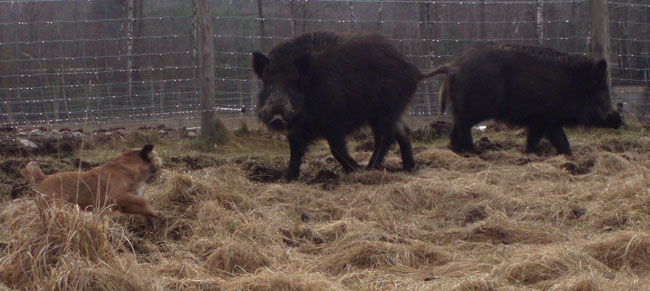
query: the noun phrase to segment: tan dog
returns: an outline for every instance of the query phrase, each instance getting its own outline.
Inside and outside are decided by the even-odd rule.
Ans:
[[[158,217],[154,210],[149,206],[141,195],[144,189],[145,184],[149,178],[160,173],[162,164],[161,160],[153,150],[154,145],[146,145],[141,149],[123,150],[121,155],[110,161],[85,172],[79,171],[62,172],[50,175],[44,175],[37,163],[29,162],[21,172],[28,179],[34,181],[36,190],[41,194],[50,199],[61,199],[77,205],[84,210],[89,210],[96,208],[108,207],[112,210],[117,209],[124,213],[139,214],[149,217]]]

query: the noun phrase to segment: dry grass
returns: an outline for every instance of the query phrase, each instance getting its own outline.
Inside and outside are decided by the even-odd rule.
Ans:
[[[44,161],[49,170],[73,169],[72,158],[96,164],[113,156],[123,147],[154,141],[167,166],[162,176],[147,186],[145,196],[164,217],[149,226],[144,218],[117,213],[83,212],[67,205],[49,205],[28,195],[12,200],[7,187],[0,187],[0,289],[111,290],[577,290],[650,290],[650,149],[650,141],[642,125],[623,130],[572,130],[569,135],[574,151],[574,157],[555,156],[548,142],[542,141],[542,155],[523,155],[524,141],[520,131],[488,132],[475,136],[482,154],[462,157],[446,149],[447,139],[415,144],[418,169],[414,174],[395,171],[363,171],[345,175],[333,160],[325,143],[315,143],[302,168],[303,174],[297,183],[281,184],[270,181],[287,165],[288,145],[249,129],[233,133],[226,144],[216,146],[194,141],[156,137],[154,131],[112,141],[103,146],[95,145],[68,155],[28,158]],[[360,139],[349,145],[353,156],[364,163],[370,156]],[[400,167],[399,153],[392,150],[386,162],[389,169]],[[22,160],[14,158],[7,166],[20,164]]]

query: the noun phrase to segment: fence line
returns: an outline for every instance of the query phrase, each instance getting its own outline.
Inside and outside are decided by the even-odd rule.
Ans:
[[[132,121],[151,123],[174,121],[181,123],[196,122],[201,111],[196,73],[198,69],[191,2],[178,0],[138,0],[112,1],[50,0],[20,1],[0,1],[0,82],[0,126],[69,125],[88,124],[101,127]],[[255,50],[266,51],[274,44],[290,39],[303,32],[325,29],[344,32],[375,31],[383,33],[423,72],[449,60],[476,41],[491,41],[524,44],[540,44],[575,54],[587,54],[590,43],[588,0],[537,1],[491,0],[467,1],[428,1],[296,0],[287,2],[264,0],[260,11],[256,1],[212,0],[213,7],[216,103],[212,110],[223,116],[242,116],[241,108],[255,108],[255,95],[261,84],[250,70],[250,53]],[[613,1],[609,3],[612,53],[610,57],[614,99],[626,103],[624,109],[640,119],[650,118],[650,98],[648,91],[650,69],[649,4]],[[410,115],[426,117],[437,114],[437,78],[421,82],[411,107]],[[143,10],[129,14],[119,2],[141,2]]]

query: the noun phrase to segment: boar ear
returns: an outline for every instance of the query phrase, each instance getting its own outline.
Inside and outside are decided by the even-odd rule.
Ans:
[[[268,64],[270,61],[268,57],[267,57],[262,53],[258,51],[256,51],[252,53],[253,59],[252,64],[254,71],[260,79],[261,77],[262,79],[262,74],[264,70],[264,69]]]
[[[149,161],[149,155],[152,151],[154,147],[154,145],[148,144],[144,146],[143,147],[139,153],[141,158],[146,161]]]
[[[305,54],[297,58],[293,62],[297,69],[300,75],[303,76],[307,74],[310,68],[311,64],[311,58],[310,54]]]
[[[596,65],[596,70],[597,76],[606,76],[607,70],[607,62],[605,59],[601,59]]]

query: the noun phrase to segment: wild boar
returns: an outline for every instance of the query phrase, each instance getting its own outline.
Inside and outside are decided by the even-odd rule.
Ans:
[[[538,144],[542,137],[547,137],[559,154],[572,155],[571,149],[563,127],[579,125],[615,128],[621,127],[623,121],[622,116],[612,104],[610,97],[607,75],[607,61],[584,56],[567,54],[549,48],[517,45],[500,45],[492,43],[482,43],[470,49],[439,70],[447,75],[440,89],[440,108],[443,113],[447,102],[451,103],[454,125],[450,136],[452,149],[456,152],[474,151],[471,130],[472,126],[490,118],[512,124],[526,127],[528,131],[526,153],[536,152]]]
[[[287,180],[295,179],[299,174],[301,161],[309,144],[317,138],[325,138],[328,142],[332,153],[347,173],[359,167],[357,162],[348,154],[345,137],[351,132],[365,125],[370,125],[374,135],[374,150],[367,167],[380,168],[388,149],[395,141],[399,143],[404,170],[412,170],[415,165],[408,128],[401,118],[416,90],[418,81],[429,76],[423,74],[412,64],[382,35],[374,33],[346,35],[330,32],[315,32],[302,35],[274,46],[267,56],[260,52],[253,52],[252,66],[256,74],[263,82],[263,88],[258,95],[258,118],[272,129],[286,130],[291,152],[289,165],[283,177]]]

